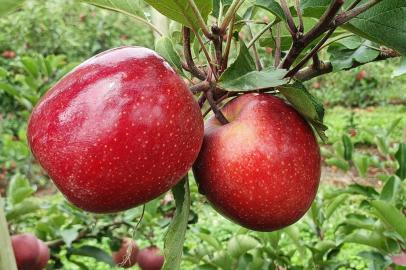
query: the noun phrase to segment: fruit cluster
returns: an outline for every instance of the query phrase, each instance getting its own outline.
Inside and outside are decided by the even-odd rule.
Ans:
[[[204,128],[202,115],[199,106],[187,86],[164,59],[151,50],[139,47],[121,47],[104,52],[84,62],[62,79],[42,98],[33,111],[28,126],[28,140],[33,154],[68,200],[77,206],[90,212],[105,213],[120,211],[141,205],[163,194],[176,184],[192,167],[200,190],[220,213],[243,226],[253,230],[270,231],[282,228],[296,222],[309,208],[316,194],[320,176],[320,157],[318,144],[310,126],[293,108],[281,99],[269,94],[248,94],[235,98],[224,106],[222,112],[230,123],[222,124],[214,117],[207,120]]]

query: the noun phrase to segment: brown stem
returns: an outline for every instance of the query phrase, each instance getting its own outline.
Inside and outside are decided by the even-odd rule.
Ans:
[[[328,38],[332,35],[336,28],[331,28],[327,33],[309,53],[292,69],[285,75],[285,78],[292,77],[317,53],[321,46],[326,42]]]
[[[229,123],[229,122],[218,107],[215,100],[214,99],[212,90],[210,90],[205,93],[206,97],[215,116],[220,123],[224,125]]]
[[[313,62],[312,67],[317,70],[318,69],[320,68],[321,64],[321,62],[317,53],[315,53],[312,57]]]
[[[280,0],[281,6],[285,15],[289,32],[290,32],[294,40],[295,38],[296,40],[296,35],[298,31],[294,22],[293,17],[291,13],[288,5],[286,1],[287,0]]]
[[[303,16],[302,11],[300,7],[300,0],[295,0],[297,15],[299,20],[298,31],[299,33],[303,33],[304,31],[304,27]]]
[[[297,80],[302,81],[306,81],[324,74],[330,73],[333,71],[333,67],[331,63],[332,62],[321,62],[319,68],[317,69],[312,66],[307,67],[302,69],[298,72],[296,74],[294,77]],[[398,57],[401,55],[395,51],[391,50],[390,49],[388,54],[388,49],[381,49],[381,54],[372,62],[378,61],[387,60],[386,59]],[[345,70],[349,70],[368,63],[360,63],[356,62],[350,67],[345,69]]]
[[[281,25],[282,24],[278,23],[276,29],[275,49],[275,61],[274,66],[277,67],[280,65],[281,57]]]
[[[363,5],[352,9],[345,12],[337,16],[337,17],[335,21],[335,25],[338,26],[346,23],[355,17],[369,9],[375,5],[382,1],[383,0],[372,0]]]
[[[233,16],[229,29],[227,37],[227,41],[225,50],[221,67],[220,69],[220,73],[221,73],[227,68],[228,64],[229,53],[230,51],[232,40],[233,33],[234,27],[235,16]]]
[[[345,0],[334,0],[322,16],[317,24],[307,33],[301,38],[297,40],[293,40],[292,46],[287,55],[284,59],[280,65],[280,67],[288,70],[300,54],[310,43],[329,29],[333,21],[335,16],[339,11]]]
[[[191,43],[190,34],[190,29],[186,27],[182,27],[183,39],[183,46],[184,56],[185,58],[188,71],[194,76],[203,81],[206,77],[205,73],[196,66],[193,60],[190,43]]]
[[[220,30],[217,25],[213,25],[215,26],[212,26],[213,38],[214,39],[212,39],[215,50],[216,59],[217,65],[217,70],[221,70],[223,58],[223,35],[220,34]]]
[[[207,91],[210,87],[210,83],[209,82],[205,80],[198,84],[194,85],[190,87],[190,91],[194,94]]]
[[[345,10],[347,11],[351,10],[357,6],[362,0],[356,0]]]

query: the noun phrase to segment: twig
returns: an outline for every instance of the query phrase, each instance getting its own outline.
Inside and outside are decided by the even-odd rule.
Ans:
[[[329,73],[333,71],[333,67],[331,63],[332,62],[321,62],[319,67],[320,68],[316,69],[312,66],[307,67],[302,69],[298,72],[296,74],[294,77],[296,80],[303,81],[307,81],[318,76]],[[400,56],[400,54],[395,51],[389,49],[390,52],[388,53],[387,49],[381,49],[381,54],[374,60],[372,62],[380,61],[392,58],[395,58]],[[348,68],[344,70],[349,70],[363,65],[368,63],[362,63],[354,62],[352,66]]]
[[[235,17],[234,15],[231,22],[231,27],[230,25],[228,33],[227,37],[227,41],[225,51],[223,57],[222,65],[220,69],[220,74],[227,68],[229,55],[230,50],[231,46],[232,39],[234,27],[234,23]]]
[[[357,6],[362,0],[356,0],[345,10],[347,11],[351,10]]]
[[[279,66],[281,59],[281,25],[279,22],[276,27],[276,31],[275,48],[275,61],[274,66],[277,67]]]
[[[209,82],[205,80],[206,81],[202,81],[202,82],[191,87],[190,86],[190,91],[194,94],[207,91],[210,87],[210,83]]]
[[[234,0],[230,6],[227,12],[224,17],[224,19],[220,26],[220,33],[223,34],[225,33],[228,26],[235,15],[236,12],[238,7],[239,7],[240,1],[241,3],[245,0]]]
[[[206,25],[206,24],[199,10],[194,1],[195,0],[188,0],[188,2],[193,11],[193,12],[197,19],[197,21],[203,33],[207,38],[212,39],[213,37]]]
[[[213,25],[212,28],[213,36],[212,40],[215,50],[215,54],[218,67],[218,70],[220,70],[222,65],[223,58],[222,53],[223,55],[223,35],[220,34],[220,30],[217,25]]]
[[[206,77],[205,73],[198,68],[197,67],[194,63],[190,45],[191,41],[190,40],[190,29],[186,27],[183,27],[182,31],[183,35],[183,49],[187,67],[192,75],[196,77],[201,80],[204,80]]]
[[[287,0],[280,0],[281,6],[285,15],[287,23],[288,29],[293,39],[296,39],[296,35],[298,31],[294,22],[293,17],[291,13],[288,5],[286,1]]]
[[[209,66],[212,71],[213,74],[216,78],[217,79],[216,67],[213,63],[209,53],[206,48],[204,43],[201,37],[198,32],[194,31],[195,36],[197,39],[205,56]]]
[[[332,34],[334,32],[336,28],[331,28],[326,34],[310,52],[292,69],[285,75],[285,78],[292,77],[312,58],[318,51],[320,48],[327,40]]]
[[[317,24],[307,33],[301,38],[297,40],[293,40],[292,46],[287,55],[284,59],[280,65],[280,67],[285,69],[289,69],[296,59],[305,48],[315,39],[321,35],[329,29],[333,21],[335,16],[339,11],[345,0],[334,0],[322,16]]]
[[[346,23],[355,17],[369,9],[375,5],[382,1],[383,0],[372,0],[363,5],[352,9],[345,12],[337,16],[337,17],[335,21],[335,25],[338,26]]]
[[[248,44],[247,46],[248,48],[252,47],[257,40],[266,32],[270,29],[271,29],[274,24],[275,24],[276,20],[272,22],[273,23],[268,24],[257,33],[251,40]]]
[[[313,62],[312,67],[317,70],[320,68],[321,64],[321,62],[317,53],[317,51],[312,57]]]
[[[212,90],[210,90],[205,93],[207,99],[214,114],[217,119],[220,123],[224,125],[229,123],[229,122],[218,107],[214,99]]]
[[[297,15],[299,20],[298,31],[299,33],[303,33],[304,31],[304,27],[303,16],[302,11],[300,7],[300,0],[295,0]]]
[[[255,60],[256,68],[259,72],[260,71],[263,69],[262,65],[257,48],[255,44],[255,41],[252,46],[253,51]],[[248,26],[248,30],[251,40],[253,37],[251,27]]]

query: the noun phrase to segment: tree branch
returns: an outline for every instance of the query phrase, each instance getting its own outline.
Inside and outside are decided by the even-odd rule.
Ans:
[[[197,19],[197,21],[203,33],[207,38],[212,39],[213,37],[206,25],[206,23],[203,18],[199,10],[194,1],[195,0],[188,0],[188,2],[193,11],[193,12]]]
[[[226,14],[225,14],[223,22],[221,24],[220,28],[220,32],[221,34],[225,34],[227,28],[233,18],[234,16],[235,18],[235,14],[239,6],[240,2],[242,2],[245,0],[234,0],[230,6]]]
[[[276,27],[276,32],[275,47],[275,62],[274,64],[275,68],[279,66],[281,59],[281,25],[279,22]]]
[[[355,17],[369,9],[375,5],[382,1],[383,0],[372,0],[363,5],[352,9],[345,12],[337,16],[337,17],[335,21],[335,25],[338,26],[346,23]]]
[[[298,31],[294,22],[293,17],[289,9],[289,7],[286,1],[287,0],[280,0],[281,6],[285,15],[288,27],[288,29],[291,34],[293,39],[296,39],[296,35]]]
[[[198,84],[194,85],[190,87],[190,91],[194,94],[207,91],[209,88],[210,90],[210,84],[209,82],[205,80]]]
[[[285,75],[285,78],[292,77],[317,53],[321,46],[326,42],[328,38],[332,35],[336,28],[331,28],[325,35],[318,43],[298,64]]]
[[[332,62],[320,62],[320,64],[318,68],[313,67],[315,66],[310,66],[302,69],[296,73],[297,74],[293,77],[297,80],[302,81],[307,81],[314,78],[324,74],[330,73],[333,71],[333,67],[331,63]],[[372,62],[380,61],[392,58],[395,58],[400,56],[400,54],[393,50],[389,49],[384,49],[384,47],[381,51],[380,55],[374,60]],[[365,63],[360,63],[356,62],[350,67],[343,70],[349,70],[369,63],[371,62]]]
[[[234,27],[235,16],[234,15],[231,21],[231,25],[228,32],[226,46],[225,51],[223,56],[222,65],[220,69],[220,74],[227,68],[228,64],[229,54],[231,46],[232,38]]]
[[[183,39],[183,47],[184,55],[186,62],[188,70],[194,76],[201,80],[205,80],[206,76],[206,74],[196,66],[193,60],[190,43],[191,43],[190,38],[190,29],[186,27],[182,27]]]
[[[304,31],[304,27],[303,16],[302,11],[300,7],[300,0],[295,0],[297,15],[299,20],[299,24],[298,29],[299,33],[303,33]]]
[[[208,90],[210,91],[205,92],[206,97],[215,116],[220,123],[224,125],[229,123],[229,122],[218,107],[215,100],[214,99],[212,90]]]

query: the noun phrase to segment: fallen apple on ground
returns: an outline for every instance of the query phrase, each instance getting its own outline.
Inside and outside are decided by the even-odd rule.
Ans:
[[[287,226],[295,222],[303,216],[309,208],[316,195],[321,172],[319,147],[311,127],[293,108],[282,100],[269,94],[246,94],[231,101],[221,110],[230,123],[223,125],[214,117],[206,121],[204,141],[200,154],[193,167],[196,180],[199,186],[199,191],[206,196],[216,210],[233,221],[249,229],[261,231],[273,231]]]
[[[163,194],[176,184],[189,170],[198,154],[203,138],[203,119],[198,105],[188,88],[167,62],[153,51],[142,47],[121,47],[104,52],[86,61],[73,70],[60,81],[42,98],[33,111],[28,124],[28,141],[34,156],[46,171],[59,189],[70,202],[87,211],[101,213],[115,212],[141,205]]]

